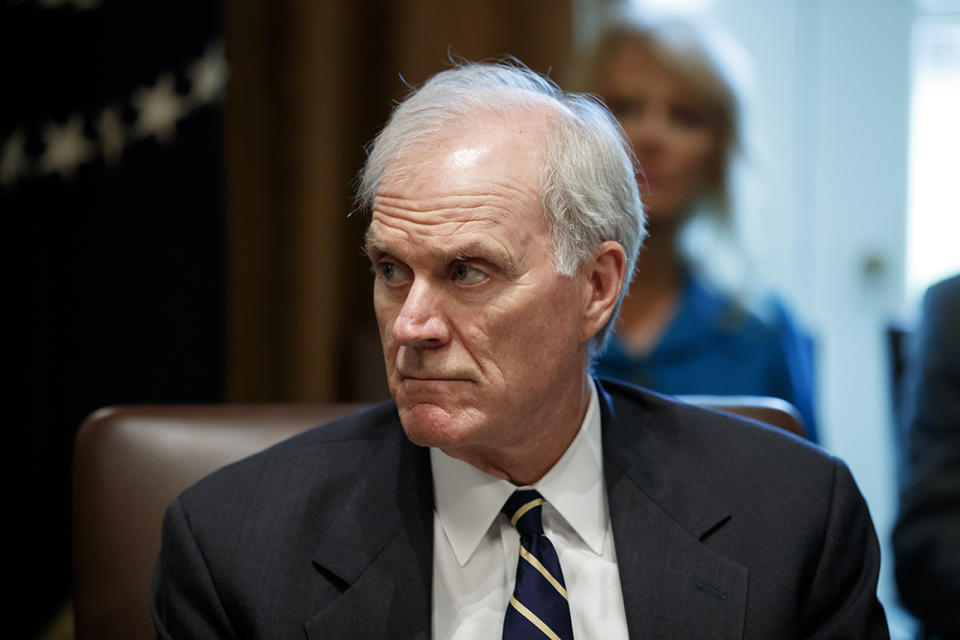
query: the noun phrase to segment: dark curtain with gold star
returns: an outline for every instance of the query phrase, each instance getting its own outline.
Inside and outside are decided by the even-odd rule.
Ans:
[[[219,2],[48,1],[15,3],[3,9],[0,30],[4,86],[0,124],[0,196],[9,282],[5,303],[4,360],[7,376],[4,429],[5,544],[3,566],[6,597],[4,637],[31,638],[69,596],[70,556],[70,460],[75,429],[89,412],[103,405],[138,402],[211,402],[220,399],[222,383],[222,262],[221,95],[225,79]]]

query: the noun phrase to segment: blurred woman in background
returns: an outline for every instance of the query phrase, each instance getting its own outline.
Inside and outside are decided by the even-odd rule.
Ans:
[[[615,114],[632,144],[641,168],[638,180],[648,216],[649,235],[637,263],[638,272],[620,312],[616,334],[596,364],[598,376],[631,381],[668,394],[768,395],[786,399],[799,410],[809,437],[818,440],[813,408],[812,344],[800,333],[782,303],[771,295],[758,293],[750,264],[738,239],[733,191],[734,167],[742,158],[744,147],[742,125],[744,59],[734,43],[721,33],[679,18],[642,19],[636,16],[621,16],[606,27],[580,72],[579,88],[599,95]]]

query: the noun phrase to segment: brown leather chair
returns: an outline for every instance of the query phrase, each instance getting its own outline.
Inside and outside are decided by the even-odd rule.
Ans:
[[[358,409],[360,405],[170,405],[109,407],[93,413],[79,428],[74,451],[74,573],[73,602],[77,640],[155,638],[148,610],[147,596],[152,569],[160,546],[160,525],[165,507],[186,487],[218,468],[256,452],[308,428]]]
[[[358,409],[361,405],[340,404],[326,405],[223,405],[110,407],[95,412],[80,426],[74,450],[74,607],[76,638],[101,640],[155,638],[148,608],[148,584],[160,546],[161,519],[166,506],[186,487],[216,469],[302,431]],[[771,398],[697,396],[689,400],[761,420],[803,435],[797,412],[790,404]]]
[[[769,424],[805,438],[806,433],[802,418],[799,412],[791,403],[779,398],[763,396],[748,396],[680,395],[680,399],[690,404],[696,404],[731,413]]]

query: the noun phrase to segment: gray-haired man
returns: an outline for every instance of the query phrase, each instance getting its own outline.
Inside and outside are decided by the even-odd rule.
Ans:
[[[375,270],[374,300],[393,400],[304,434],[209,477],[177,498],[168,511],[152,597],[153,615],[161,638],[222,637],[421,637],[694,638],[887,637],[884,615],[875,595],[879,557],[867,509],[845,465],[796,438],[732,417],[680,404],[637,388],[592,380],[588,367],[615,318],[644,231],[632,160],[615,121],[600,104],[563,92],[533,72],[510,65],[466,65],[439,74],[401,104],[375,142],[362,177],[360,198],[371,214],[365,247]]]

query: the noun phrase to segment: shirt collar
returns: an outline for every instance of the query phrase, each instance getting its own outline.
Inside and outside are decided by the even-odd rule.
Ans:
[[[599,407],[595,385],[591,384],[589,404],[578,434],[561,458],[537,484],[533,485],[595,553],[602,554],[608,517],[603,481],[601,430]],[[461,460],[448,456],[438,449],[430,448],[437,517],[460,565],[464,566],[476,550],[507,499],[517,488],[510,482],[490,475]]]

